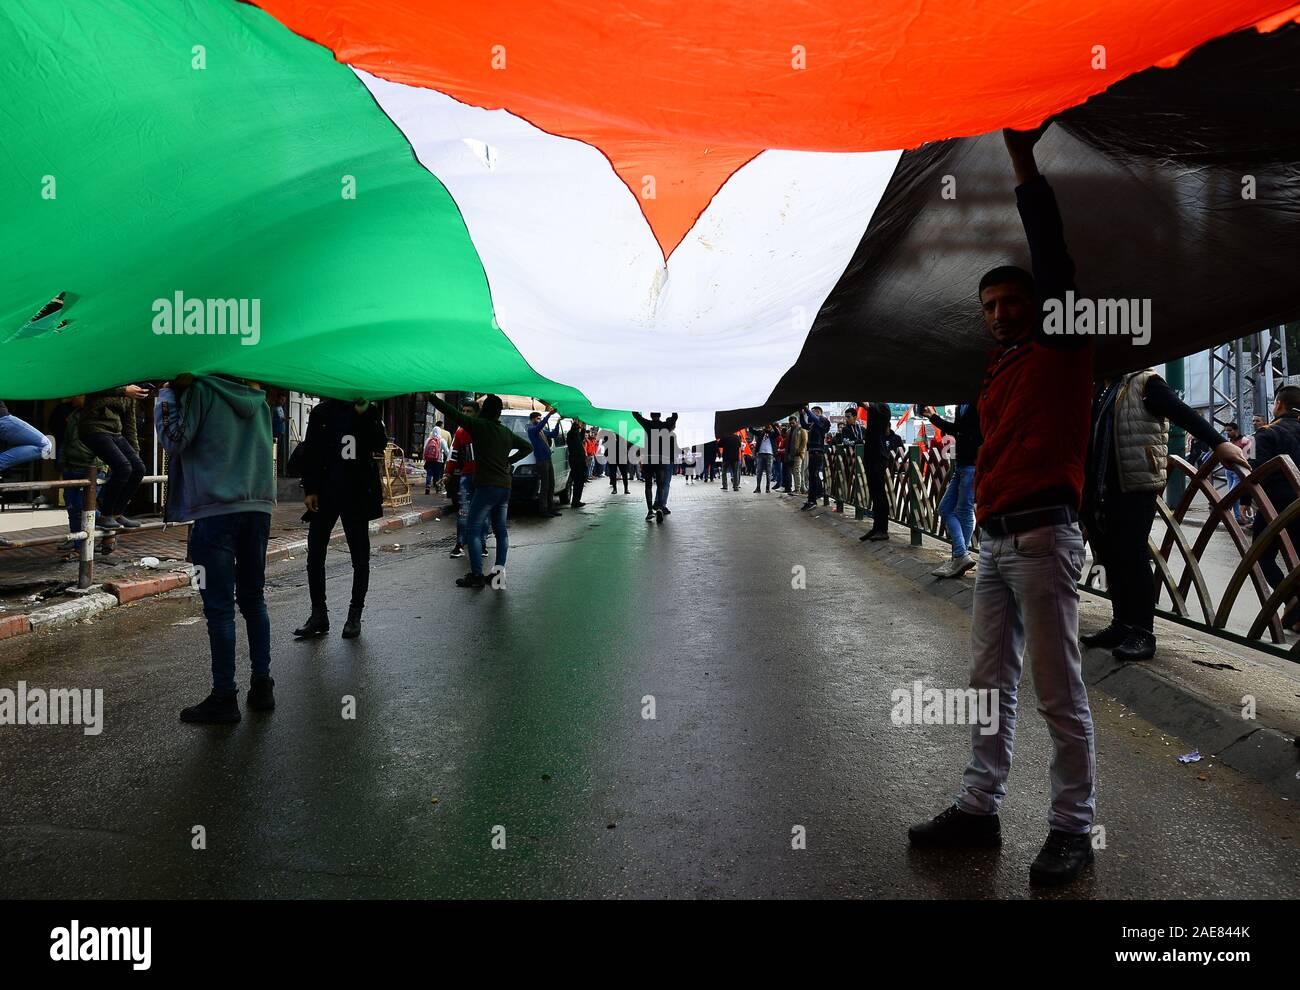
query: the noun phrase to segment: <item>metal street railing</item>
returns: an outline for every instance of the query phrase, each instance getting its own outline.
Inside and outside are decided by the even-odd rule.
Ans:
[[[85,590],[93,583],[95,534],[101,534],[106,550],[110,549],[117,539],[134,534],[188,525],[192,522],[172,522],[156,521],[142,522],[138,527],[111,530],[96,530],[95,523],[98,477],[97,470],[89,469],[87,478],[50,481],[15,482],[0,484],[0,492],[17,491],[44,491],[64,489],[84,489],[80,531],[58,535],[20,539],[5,539],[0,542],[0,551],[51,545],[61,545],[71,541],[80,541],[78,587]],[[143,478],[140,484],[154,484],[165,485],[167,479],[165,475],[151,475]]]
[[[1300,532],[1300,473],[1288,456],[1275,457],[1249,473],[1211,457],[1197,467],[1177,455],[1168,457],[1169,476],[1182,475],[1186,485],[1182,495],[1173,508],[1164,500],[1170,488],[1156,498],[1157,516],[1147,545],[1153,565],[1152,579],[1157,597],[1157,615],[1300,663],[1300,642],[1288,646],[1281,615],[1300,598],[1300,557],[1289,530]],[[914,546],[925,536],[952,542],[937,509],[954,466],[935,446],[923,451],[915,445],[891,453],[886,467],[890,520],[910,528]],[[860,520],[871,508],[860,446],[836,445],[827,449],[827,494],[842,509],[851,505]],[[1212,542],[1220,556],[1225,542],[1213,538],[1222,532],[1235,552],[1226,562],[1230,572],[1225,581],[1213,581],[1207,573]],[[1271,479],[1281,479],[1293,496],[1279,512],[1260,485]],[[1258,536],[1236,519],[1233,510],[1248,497],[1263,527]],[[1284,581],[1271,589],[1260,563],[1279,554]],[[1089,568],[1079,587],[1106,597],[1101,568]],[[1237,474],[1238,483],[1225,493],[1215,487],[1211,475],[1219,468]],[[1247,632],[1243,633],[1227,628],[1235,611]],[[1208,511],[1199,523],[1190,513],[1200,504]],[[1242,623],[1239,612],[1245,604],[1250,618]],[[1215,557],[1215,564],[1221,568],[1225,561]]]

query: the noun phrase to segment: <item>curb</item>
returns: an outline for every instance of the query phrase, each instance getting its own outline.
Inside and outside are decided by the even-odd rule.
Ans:
[[[31,627],[30,622],[25,614],[10,616],[0,619],[0,640],[10,638],[30,631]]]
[[[57,603],[25,614],[0,618],[0,641],[38,630],[54,629],[90,618],[111,608],[163,594],[190,585],[191,578],[189,572],[172,572],[153,578],[107,581],[99,591],[91,592],[71,601]],[[368,527],[371,534],[390,532],[431,521],[441,517],[441,509],[434,508],[406,512],[386,518],[372,521]],[[280,560],[306,551],[307,539],[300,539],[268,551],[267,562]],[[344,542],[347,537],[341,532],[331,537],[330,544]]]
[[[1106,693],[1160,729],[1198,747],[1203,754],[1212,755],[1217,762],[1253,778],[1287,800],[1300,801],[1300,752],[1290,736],[1274,728],[1244,723],[1236,707],[1200,696],[1141,664],[1116,661],[1107,649],[1082,649],[1082,673],[1085,683]],[[973,610],[974,580],[967,578],[938,581],[928,574],[934,563],[922,555],[929,553],[892,538],[901,524],[894,523],[890,541],[861,544],[878,564],[937,598],[947,600],[969,613]],[[800,515],[827,520],[844,539],[860,536],[864,528],[848,513],[832,513],[829,506],[820,506]]]

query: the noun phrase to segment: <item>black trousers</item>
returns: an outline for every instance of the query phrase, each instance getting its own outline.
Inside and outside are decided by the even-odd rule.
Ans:
[[[313,611],[326,608],[325,562],[330,536],[336,524],[341,518],[353,566],[353,579],[350,605],[354,608],[363,608],[368,589],[370,549],[369,521],[362,512],[342,512],[339,507],[322,504],[309,523],[307,569],[309,590]]]
[[[555,510],[554,500],[555,478],[553,460],[547,459],[537,461],[537,465],[539,480],[539,508],[544,514]]]
[[[138,489],[145,474],[145,466],[139,455],[123,436],[99,432],[82,438],[84,445],[109,467],[109,476],[98,497],[97,507],[103,516],[110,517],[125,513],[128,505]]]
[[[1104,568],[1106,584],[1111,598],[1113,622],[1152,632],[1156,597],[1148,539],[1153,524],[1157,492],[1118,493],[1106,495],[1100,507],[1085,507],[1084,519],[1095,562]]]
[[[824,450],[810,450],[808,464],[808,493],[807,498],[809,502],[814,502],[825,496],[825,492],[822,474],[824,462]]]
[[[873,532],[888,531],[889,506],[886,479],[886,464],[883,457],[869,457],[865,458],[865,471],[867,479],[869,496],[871,501],[873,517]]]
[[[618,477],[621,476],[625,492],[629,491],[629,482],[630,472],[628,464],[617,464],[610,463],[606,465],[607,471],[611,484],[611,490],[617,493],[618,485]]]
[[[739,461],[724,461],[722,463],[722,488],[726,490],[728,477],[732,479],[732,487],[738,489],[739,485],[740,467]]]
[[[570,475],[572,482],[572,500],[570,504],[575,504],[581,502],[581,498],[586,481],[586,466],[585,461],[579,463],[578,468],[571,468]]]
[[[1275,542],[1272,548],[1261,557],[1259,562],[1262,571],[1271,588],[1275,589],[1282,581],[1285,575],[1278,563],[1278,555],[1280,551],[1280,544]],[[1293,599],[1289,604],[1283,618],[1284,624],[1291,625],[1300,619],[1300,604]],[[1287,532],[1295,548],[1300,552],[1300,521],[1287,526]],[[1257,511],[1252,524],[1252,533],[1256,541],[1268,525]],[[1286,504],[1274,505],[1278,513],[1286,508]]]

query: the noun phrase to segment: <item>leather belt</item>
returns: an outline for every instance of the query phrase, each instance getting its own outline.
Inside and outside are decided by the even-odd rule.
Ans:
[[[1010,513],[989,517],[981,523],[981,530],[990,537],[999,538],[1051,525],[1066,525],[1078,522],[1079,517],[1077,511],[1071,506],[1062,505]]]

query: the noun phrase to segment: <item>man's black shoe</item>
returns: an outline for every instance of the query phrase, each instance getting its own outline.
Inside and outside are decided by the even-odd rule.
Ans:
[[[117,522],[124,528],[140,528],[142,524],[135,520],[119,514],[115,517]]]
[[[449,555],[450,558],[455,559],[464,556],[464,547],[460,544],[456,544]]]
[[[293,635],[300,638],[308,638],[326,634],[329,630],[328,613],[314,609],[309,618],[303,626],[294,630]]]
[[[867,536],[867,541],[879,542],[888,541],[890,538],[889,534],[887,530],[872,530]]]
[[[1073,834],[1052,828],[1045,843],[1030,868],[1030,883],[1037,885],[1059,885],[1068,883],[1075,879],[1084,867],[1092,863],[1094,858],[1089,834]]]
[[[872,532],[865,533],[859,538],[861,542],[865,542],[871,539]]]
[[[578,508],[582,507],[586,505],[586,503],[581,501],[577,501],[572,503],[571,508]]]
[[[815,506],[817,502],[813,501],[806,501],[801,507],[801,511],[805,511]]]
[[[1129,628],[1123,641],[1112,650],[1112,655],[1117,659],[1123,661],[1141,661],[1150,659],[1154,656],[1156,648],[1156,640],[1152,632],[1145,629]]]
[[[653,510],[648,510],[645,519],[646,522],[654,521],[656,517]]]
[[[660,509],[665,516],[671,514],[671,510],[665,506]]]
[[[908,832],[911,845],[918,848],[985,848],[1001,845],[1000,821],[997,815],[977,815],[966,812],[953,805],[929,821],[910,827]]]
[[[654,517],[658,523],[662,523],[664,518],[664,511],[661,509],[656,509],[654,513]]]
[[[463,577],[456,579],[456,585],[463,588],[482,589],[485,585],[485,580],[482,574],[475,574],[471,572]]]
[[[350,639],[359,637],[361,630],[361,622],[362,608],[349,607],[348,617],[342,631],[342,638]]]
[[[265,711],[275,710],[275,701],[273,692],[274,680],[269,676],[252,678],[247,696],[247,705],[250,710]]]
[[[203,702],[183,709],[180,714],[180,719],[184,722],[194,724],[234,724],[242,721],[236,694],[218,695],[213,691]]]
[[[561,511],[552,510],[545,514],[548,517],[558,517],[562,515]]]
[[[1120,645],[1128,635],[1128,628],[1122,625],[1113,622],[1103,629],[1093,633],[1081,635],[1079,639],[1080,644],[1088,648],[1097,648],[1112,649]]]

